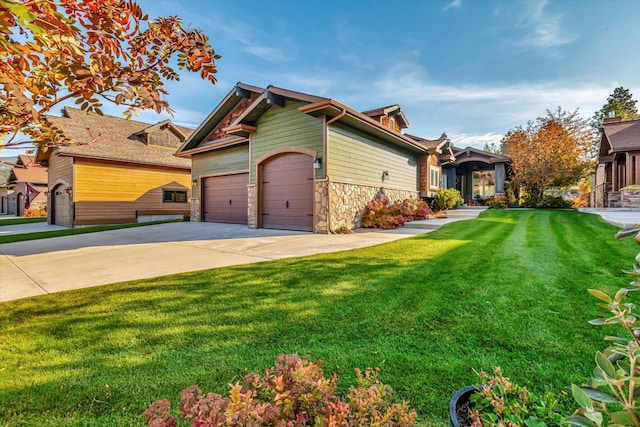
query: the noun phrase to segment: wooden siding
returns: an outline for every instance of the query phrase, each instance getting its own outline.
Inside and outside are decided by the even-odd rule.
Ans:
[[[200,177],[210,175],[249,169],[249,145],[243,145],[225,149],[217,150],[200,154],[194,154],[192,157],[192,179],[197,181],[197,185],[193,187],[194,195],[200,194]]]
[[[401,190],[418,191],[418,164],[417,155],[375,140],[371,137],[357,131],[340,126],[331,125],[328,134],[327,161],[328,175],[331,180],[354,184],[378,186]],[[383,171],[388,171],[388,176],[383,179]]]
[[[251,136],[251,155],[250,184],[256,184],[256,160],[266,153],[281,147],[292,146],[305,147],[316,151],[322,157],[323,149],[323,121],[301,112],[297,109],[304,104],[296,102],[287,101],[285,107],[272,106],[257,122],[257,132]],[[316,179],[324,179],[324,162],[322,162],[321,168],[316,170]]]
[[[190,171],[139,165],[128,165],[120,163],[81,159],[76,159],[74,170],[75,178],[74,200],[75,204],[75,225],[137,222],[137,212],[154,212],[154,214],[174,214],[189,213],[189,203],[163,203],[163,189],[187,190],[187,197],[191,197],[190,184]]]
[[[54,185],[60,181],[65,181],[71,186],[73,186],[73,158],[64,156],[59,156],[54,153],[52,153],[49,158],[48,169],[48,183],[50,191]]]

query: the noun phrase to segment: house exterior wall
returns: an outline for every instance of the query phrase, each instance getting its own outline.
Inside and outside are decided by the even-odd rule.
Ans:
[[[249,145],[243,145],[192,155],[192,180],[196,182],[192,185],[191,214],[191,221],[201,221],[201,179],[208,176],[230,172],[235,172],[249,169]]]
[[[328,130],[326,163],[328,177],[333,182],[337,182],[368,186],[378,188],[382,187],[396,190],[414,192],[418,192],[418,155],[410,152],[381,143],[360,132],[337,125],[331,125]],[[383,176],[384,171],[388,172],[388,176]]]
[[[14,187],[13,198],[13,213],[21,212],[24,217],[25,205],[25,200],[27,192],[26,183],[24,182],[16,182]],[[34,209],[43,208],[43,206],[46,210],[47,204],[47,196],[46,192],[47,190],[46,186],[40,185],[32,184],[40,193],[30,203],[30,208]],[[19,203],[18,197],[21,193],[23,197]],[[20,203],[20,206],[17,204]]]
[[[74,181],[73,202],[75,206],[74,225],[108,224],[137,222],[139,216],[176,215],[188,214],[190,210],[188,200],[191,195],[190,184],[191,180],[190,171],[134,164],[129,165],[117,162],[111,162],[76,158],[74,168]],[[163,202],[163,189],[187,191],[187,203]]]
[[[336,232],[342,227],[349,229],[353,229],[361,227],[363,215],[367,204],[374,199],[388,198],[391,202],[403,200],[407,198],[419,198],[418,191],[403,190],[384,188],[379,186],[361,185],[349,183],[330,181],[328,188],[328,199],[329,203],[328,212],[328,232]],[[327,232],[322,229],[315,232]],[[316,200],[319,195],[317,190],[316,195]]]
[[[418,183],[418,155],[386,144],[358,131],[339,125],[331,125],[327,133],[327,158],[326,165],[329,180],[326,191],[328,206],[328,217],[319,216],[319,226],[326,220],[328,232],[336,232],[342,227],[352,229],[360,227],[366,205],[372,200],[387,197],[391,202],[411,197],[419,198]],[[317,186],[316,200],[323,198],[323,188]],[[387,175],[382,174],[386,171]]]
[[[48,164],[48,206],[50,207],[54,206],[54,202],[52,202],[52,198],[55,197],[54,190],[57,186],[65,187],[73,194],[73,157],[59,156],[54,152],[49,155]],[[52,209],[48,209],[48,223],[52,223],[54,213]],[[72,198],[70,198],[69,203],[68,212],[72,212]]]
[[[321,156],[323,151],[323,121],[303,113],[298,110],[302,103],[289,101],[287,99],[285,107],[271,107],[257,122],[257,132],[251,136],[250,173],[250,184],[256,184],[257,168],[257,160],[266,153],[284,147],[302,147],[314,150]],[[316,170],[316,179],[323,179],[325,174],[323,161],[321,167]]]

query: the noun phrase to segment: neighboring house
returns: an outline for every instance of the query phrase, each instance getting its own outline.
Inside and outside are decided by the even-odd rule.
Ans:
[[[270,86],[264,89],[239,82],[178,150],[175,155],[191,159],[193,187],[191,220],[248,224],[249,228],[267,228],[303,230],[325,233],[359,226],[366,204],[374,198],[387,197],[392,200],[433,196],[440,185],[441,157],[449,158],[451,154],[448,140],[433,141],[401,134],[409,124],[397,105],[364,112],[358,112],[334,100]]]
[[[462,148],[453,147],[454,161],[447,163],[443,168],[444,179],[443,188],[456,188],[461,194],[465,202],[475,201],[485,202],[488,198],[505,196],[505,182],[510,158],[508,157],[470,147]]]
[[[627,186],[640,184],[640,120],[622,121],[621,117],[610,117],[605,119],[601,129],[601,136],[597,167],[592,195],[591,206],[598,207],[640,207],[640,195],[635,189],[623,190]]]
[[[19,155],[15,165],[11,171],[6,185],[3,190],[0,190],[0,202],[4,208],[6,202],[6,212],[18,216],[23,216],[26,209],[32,208],[33,209],[47,208],[47,168],[41,165],[35,161],[35,156],[26,155]]]
[[[47,117],[51,124],[63,131],[70,143],[37,151],[37,160],[49,166],[49,223],[72,227],[96,224],[130,223],[181,217],[189,212],[189,199],[191,195],[190,162],[186,159],[177,158],[173,154],[193,130],[177,126],[167,120],[154,125],[107,115],[88,114],[78,109],[65,107],[62,117]]]

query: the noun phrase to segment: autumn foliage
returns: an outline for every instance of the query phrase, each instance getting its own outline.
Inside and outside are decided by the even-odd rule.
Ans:
[[[242,383],[231,385],[227,397],[214,393],[203,394],[197,386],[187,388],[181,392],[180,416],[188,420],[192,426],[204,427],[223,426],[348,426],[415,426],[416,412],[405,403],[391,403],[392,389],[378,380],[378,370],[369,369],[364,373],[357,369],[358,387],[350,388],[345,402],[335,395],[338,377],[334,374],[330,379],[324,377],[320,361],[313,363],[294,354],[278,356],[275,367],[266,371],[264,377],[254,373],[247,375]],[[178,423],[178,418],[170,413],[171,405],[167,399],[154,402],[142,415],[147,419],[149,427],[175,427]]]
[[[590,169],[592,165],[587,159],[593,134],[588,122],[578,116],[578,110],[570,113],[559,109],[554,112],[547,111],[547,116],[538,118],[535,122],[529,122],[526,128],[519,127],[514,130],[508,132],[502,142],[506,154],[512,159],[513,183],[520,187],[525,192],[525,205],[535,206],[542,200],[545,190],[555,187],[563,187],[571,185],[579,181]]]
[[[216,60],[220,58],[209,44],[208,37],[199,30],[185,29],[179,17],[174,16],[149,20],[134,0],[0,0],[0,81],[0,137],[4,137],[0,148],[21,143],[14,141],[19,130],[37,143],[58,144],[67,142],[59,131],[46,123],[45,116],[60,102],[72,100],[83,110],[100,114],[104,100],[126,106],[125,116],[129,117],[141,108],[172,113],[165,97],[164,81],[179,80],[179,76],[172,66],[172,59],[177,60],[177,68],[200,73],[202,78],[215,83]]]

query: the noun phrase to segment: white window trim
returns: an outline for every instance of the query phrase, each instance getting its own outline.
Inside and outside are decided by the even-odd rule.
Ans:
[[[430,164],[429,187],[431,189],[439,189],[440,187],[440,181],[441,169],[438,167],[431,165]],[[435,185],[432,181],[434,170],[436,173],[437,179]]]

